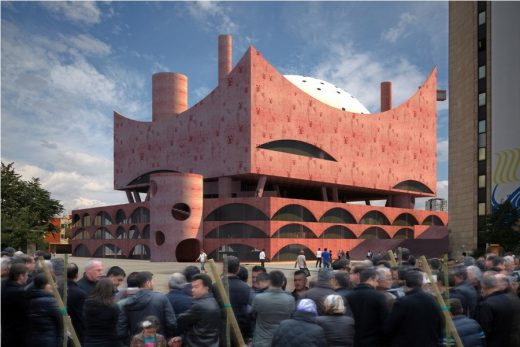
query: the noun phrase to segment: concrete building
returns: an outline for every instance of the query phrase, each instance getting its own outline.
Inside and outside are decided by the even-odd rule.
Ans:
[[[425,202],[425,208],[426,210],[435,211],[448,211],[448,202],[446,199],[438,198],[432,198],[434,199],[430,199]]]
[[[398,107],[392,108],[391,82],[381,84],[381,112],[371,114],[361,103],[345,91],[327,82],[304,76],[283,76],[252,46],[234,67],[232,63],[232,37],[224,35],[219,38],[218,86],[194,106],[188,108],[188,78],[179,73],[156,73],[152,79],[152,121],[139,123],[114,112],[114,188],[127,194],[128,204],[73,211],[73,254],[79,256],[144,258],[154,261],[194,261],[202,246],[211,258],[220,259],[225,253],[238,255],[242,260],[257,260],[259,251],[265,248],[268,258],[275,260],[293,260],[302,249],[311,260],[317,248],[349,251],[353,257],[364,257],[368,249],[377,252],[404,246],[416,254],[439,255],[447,250],[447,213],[414,209],[415,198],[436,196],[436,132],[437,72],[434,68],[418,91]],[[371,206],[369,201],[386,199],[386,207]]]
[[[479,234],[485,230],[486,217],[498,203],[507,199],[520,209],[520,39],[520,20],[520,2],[449,2],[449,107],[450,113],[449,130],[449,183],[450,251],[453,256],[484,246],[479,239]]]

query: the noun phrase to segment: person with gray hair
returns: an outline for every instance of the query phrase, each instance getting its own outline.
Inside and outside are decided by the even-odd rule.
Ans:
[[[481,288],[482,272],[478,266],[474,265],[471,265],[466,268],[467,274],[467,279],[468,281],[473,287],[480,296]]]
[[[318,271],[318,277],[317,281],[312,288],[304,292],[300,295],[300,299],[305,299],[303,298],[311,299],[315,302],[318,310],[318,314],[320,315],[324,314],[324,310],[323,301],[325,297],[332,294],[336,294],[333,288],[334,275],[333,271],[327,268],[323,268]]]
[[[168,294],[166,295],[171,304],[174,311],[177,315],[181,314],[188,310],[193,304],[193,300],[192,296],[188,295],[185,290],[187,283],[185,275],[179,272],[174,272],[170,277],[168,284],[170,289]]]
[[[472,318],[474,315],[478,300],[478,294],[473,287],[469,282],[467,278],[467,272],[466,267],[462,266],[458,266],[453,268],[449,272],[449,285],[454,287],[450,291],[450,293],[461,296],[464,298],[463,304],[464,312],[466,315]]]
[[[102,278],[103,266],[102,262],[97,259],[90,259],[85,266],[83,277],[77,282],[79,287],[84,290],[88,294],[90,294],[96,285],[98,281]]]
[[[377,280],[377,284],[376,289],[380,292],[385,295],[387,305],[389,309],[391,309],[397,297],[389,291],[392,285],[392,277],[391,270],[385,267],[377,267],[376,270]]]
[[[346,314],[346,310],[343,298],[339,295],[328,295],[324,301],[324,315],[317,318],[319,325],[323,328],[328,347],[338,347],[340,346],[349,347],[353,346],[354,340],[354,319]]]

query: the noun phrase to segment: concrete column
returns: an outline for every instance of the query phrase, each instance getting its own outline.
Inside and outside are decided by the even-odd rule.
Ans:
[[[256,192],[255,195],[257,197],[262,197],[264,191],[267,178],[264,174],[263,176],[261,176],[257,184]]]
[[[327,188],[324,186],[321,187],[322,200],[324,201],[328,201],[328,199]]]
[[[219,58],[218,63],[219,85],[223,85],[226,81],[228,76],[232,69],[232,35],[220,35],[218,39],[218,56]]]
[[[134,203],[135,201],[133,197],[132,192],[129,190],[125,190],[125,192],[127,196],[128,202],[130,203]]]
[[[392,107],[392,83],[388,81],[384,82],[381,82],[381,112],[389,111]]]
[[[388,207],[405,208],[409,209],[413,209],[415,206],[415,199],[412,195],[406,194],[401,194],[397,195],[392,195],[388,197],[387,203]]]
[[[160,72],[162,73],[157,73],[152,76],[152,121],[160,121],[168,119],[177,115],[187,110],[188,106],[188,80],[187,76],[178,73],[168,72]]]

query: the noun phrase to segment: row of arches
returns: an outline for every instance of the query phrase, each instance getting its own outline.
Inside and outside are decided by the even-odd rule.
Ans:
[[[98,228],[94,232],[90,232],[82,228],[76,230],[70,239],[75,240],[94,240],[129,239],[150,239],[150,225],[145,225],[141,231],[139,229],[137,225],[133,225],[127,230],[121,226],[116,229],[115,234],[112,234],[107,228],[103,227]]]
[[[224,254],[237,256],[242,261],[258,261],[258,256],[259,250],[245,244],[233,243],[235,244],[225,244],[216,249],[208,255],[210,259],[222,260]],[[294,261],[299,254],[301,250],[303,250],[307,260],[314,260],[316,259],[314,254],[308,247],[301,244],[290,244],[279,250],[271,259],[275,261]]]
[[[358,239],[358,237],[351,230],[344,226],[340,225],[331,226],[324,231],[319,237],[309,228],[300,224],[292,223],[284,226],[277,230],[271,237],[272,238],[324,239]],[[231,223],[219,226],[211,230],[205,237],[207,239],[229,239],[252,238],[270,238],[267,234],[259,228],[245,223]],[[383,229],[379,227],[368,227],[359,237],[359,239],[390,239],[390,235]],[[409,239],[414,238],[414,230],[410,228],[402,228],[394,235],[393,239]]]
[[[306,207],[295,204],[288,205],[283,207],[276,212],[271,219],[263,212],[259,209],[251,205],[240,203],[230,203],[222,206],[214,210],[206,217],[205,221],[240,221],[263,220],[293,221],[304,222],[316,222],[331,223],[354,224],[385,225],[401,226],[426,225],[445,225],[437,215],[429,215],[420,223],[411,213],[403,213],[396,217],[392,222],[380,211],[374,210],[368,212],[358,221],[354,218],[352,214],[345,209],[339,207],[333,208],[324,213],[319,220]]]
[[[72,223],[74,227],[103,226],[115,224],[135,224],[150,223],[150,213],[148,208],[144,207],[138,207],[127,217],[125,213],[121,208],[116,213],[114,217],[105,211],[101,211],[94,216],[89,215],[91,214],[86,213],[81,216],[79,214],[75,214],[73,217]]]
[[[141,259],[150,259],[150,249],[147,245],[139,244],[133,247],[127,255],[117,246],[110,243],[100,245],[92,255],[89,250],[85,245],[81,244],[76,247],[73,251],[73,256],[83,257],[116,258]]]

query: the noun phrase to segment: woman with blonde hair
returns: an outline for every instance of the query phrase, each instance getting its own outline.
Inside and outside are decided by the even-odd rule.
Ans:
[[[349,347],[353,346],[354,332],[354,319],[351,317],[346,315],[346,310],[343,298],[340,295],[332,294],[326,297],[323,302],[324,308],[324,315],[317,317],[318,324],[323,328],[328,347]]]

